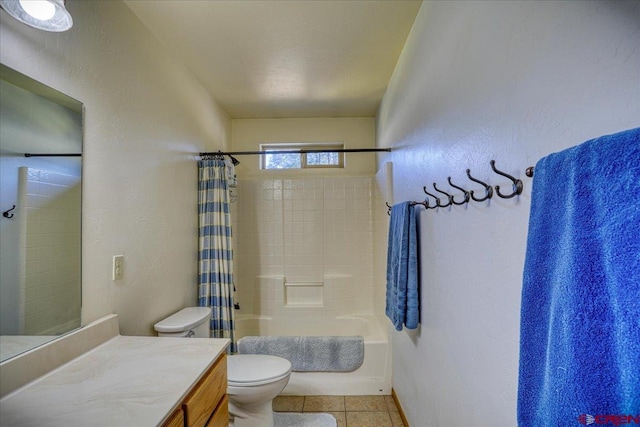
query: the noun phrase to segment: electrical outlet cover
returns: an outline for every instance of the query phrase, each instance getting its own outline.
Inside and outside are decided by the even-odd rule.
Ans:
[[[115,255],[117,256],[113,256],[112,280],[119,280],[123,278],[124,256],[122,255]]]

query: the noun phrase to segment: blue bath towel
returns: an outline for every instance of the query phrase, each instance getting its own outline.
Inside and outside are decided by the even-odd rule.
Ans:
[[[418,268],[417,259],[417,235],[416,220],[414,212],[414,207],[409,201],[392,206],[388,240],[387,269],[386,302],[385,312],[392,322],[396,330],[401,331],[404,325],[408,330],[417,328],[419,321]]]
[[[541,159],[535,169],[522,295],[519,386],[518,393],[518,424],[522,427],[570,426],[583,424],[640,424],[640,128],[588,141],[580,145]]]

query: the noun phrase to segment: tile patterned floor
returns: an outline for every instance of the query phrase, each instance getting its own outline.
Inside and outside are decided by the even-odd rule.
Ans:
[[[338,427],[405,427],[399,414],[398,409],[392,397],[388,396],[277,396],[273,402],[273,411],[278,412],[320,412],[329,413],[336,418]]]

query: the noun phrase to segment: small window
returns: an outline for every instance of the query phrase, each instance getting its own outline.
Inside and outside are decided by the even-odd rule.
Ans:
[[[284,143],[280,144],[261,144],[261,150],[269,153],[261,155],[261,169],[291,169],[314,168],[344,168],[344,153],[340,152],[314,152],[317,150],[340,150],[344,149],[344,144],[331,143],[323,144],[305,144]]]

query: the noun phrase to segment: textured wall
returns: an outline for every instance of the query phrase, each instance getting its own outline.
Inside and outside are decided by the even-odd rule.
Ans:
[[[225,149],[230,139],[230,119],[194,78],[165,51],[127,7],[120,1],[68,1],[67,6],[74,19],[74,28],[62,34],[47,33],[24,26],[0,11],[0,61],[5,64],[83,102],[85,107],[83,190],[83,322],[87,323],[107,313],[118,313],[123,334],[151,334],[154,323],[174,311],[196,303],[197,237],[197,173],[194,155],[200,151]],[[124,279],[115,282],[111,280],[112,255],[121,254],[125,256]]]
[[[465,168],[494,185],[508,183],[489,169],[489,159],[496,159],[498,167],[524,179],[524,195],[510,200],[494,199],[489,203],[478,203],[435,211],[420,211],[421,327],[414,332],[393,332],[393,383],[411,426],[515,426],[521,285],[532,181],[524,176],[524,169],[546,155],[600,135],[640,126],[640,6],[638,2],[532,2],[436,1],[423,4],[378,113],[378,145],[395,149],[380,160],[393,162],[394,202],[425,197],[421,187],[436,182],[446,187],[446,177],[475,189],[465,177]]]

